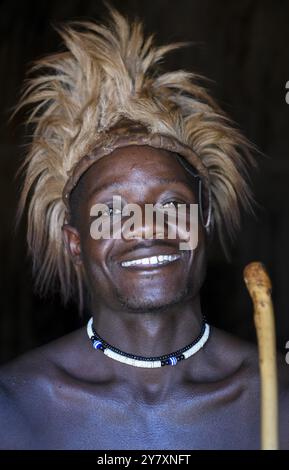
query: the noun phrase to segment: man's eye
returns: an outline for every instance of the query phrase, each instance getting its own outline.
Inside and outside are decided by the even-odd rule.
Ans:
[[[107,218],[111,217],[114,215],[116,215],[121,214],[121,210],[117,208],[113,209],[113,207],[109,207],[105,210],[102,210],[98,212],[98,214],[94,216],[94,219]]]
[[[168,201],[168,202],[161,204],[161,208],[166,209],[177,209],[179,202],[175,201]]]
[[[121,214],[121,210],[117,208],[108,207],[108,210],[102,212],[101,216],[108,217],[112,217],[110,216]]]

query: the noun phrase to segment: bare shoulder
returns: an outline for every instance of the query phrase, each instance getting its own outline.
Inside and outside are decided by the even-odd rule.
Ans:
[[[6,384],[5,375],[0,375],[0,420],[1,424],[0,435],[0,449],[14,449],[18,448],[18,439],[21,439],[23,447],[26,447],[26,439],[29,439],[27,431],[28,429],[25,422],[25,418],[7,383]]]
[[[32,365],[33,360],[35,364],[37,354],[33,353],[28,353],[21,357],[6,364],[0,368],[0,419],[2,424],[0,432],[0,445],[1,449],[6,449],[29,448],[29,442],[32,436],[32,429],[30,428],[29,409],[27,405],[27,398],[30,403],[31,392],[34,386],[29,385],[35,383],[36,375],[35,370]]]
[[[235,365],[243,366],[245,372],[243,376],[248,383],[253,383],[256,387],[260,388],[260,380],[259,357],[258,348],[256,344],[240,339],[235,336],[221,330],[217,330],[216,335],[218,340],[218,344],[216,362],[221,362],[225,360],[233,369]],[[277,369],[280,407],[289,407],[289,366],[285,360],[285,356],[278,352],[277,355]]]
[[[217,363],[225,359],[231,366],[239,364],[244,371],[241,376],[245,387],[248,392],[250,403],[254,406],[256,414],[260,408],[260,402],[261,398],[260,393],[260,380],[259,357],[257,345],[243,340],[225,332],[217,330],[218,340],[218,353],[216,359]],[[288,422],[289,410],[289,366],[286,362],[285,355],[279,352],[277,356],[278,397],[279,419],[279,440],[281,449],[289,449],[289,426]]]
[[[216,366],[219,364],[226,364],[229,369],[242,372],[242,377],[247,381],[248,379],[248,384],[252,381],[256,382],[259,373],[258,354],[257,346],[253,343],[242,339],[232,334],[214,327],[213,330],[215,339],[214,350],[208,350],[209,356],[216,362]]]
[[[45,415],[49,410],[49,406],[55,402],[57,390],[66,378],[65,370],[62,366],[62,358],[67,358],[69,345],[77,334],[75,332],[71,334],[28,352],[5,364],[0,367],[0,420],[3,424],[0,429],[0,449],[26,449],[33,448],[35,441],[35,435],[37,435],[37,424]]]
[[[215,328],[218,344],[217,348],[218,352],[217,359],[226,358],[226,361],[231,364],[237,364],[242,363],[246,365],[248,376],[252,377],[259,377],[260,372],[259,369],[259,357],[258,348],[256,344],[237,337],[236,336],[221,330]],[[285,395],[289,388],[289,366],[285,360],[285,356],[278,352],[277,355],[277,365],[279,386]]]

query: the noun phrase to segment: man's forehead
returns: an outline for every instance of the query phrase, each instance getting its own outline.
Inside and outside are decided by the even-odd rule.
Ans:
[[[140,172],[149,170],[155,175],[159,177],[169,177],[170,174],[175,175],[176,171],[182,173],[182,168],[177,159],[177,154],[164,149],[158,149],[145,145],[133,145],[125,147],[118,148],[108,155],[106,155],[91,166],[92,173],[98,173],[99,177],[105,177],[107,173],[116,176],[121,175],[125,175],[128,177],[132,174],[136,174]]]
[[[142,168],[153,164],[157,162],[162,164],[164,166],[170,168],[176,161],[176,154],[165,149],[155,148],[148,145],[132,145],[124,147],[118,148],[109,154],[100,159],[97,163],[99,164],[99,168],[104,168],[113,169],[113,165],[118,165],[121,169],[123,165]]]
[[[150,172],[153,176],[164,179],[177,178],[182,176],[183,170],[174,153],[163,149],[156,149],[152,147],[132,145],[127,147],[115,149],[111,154],[105,156],[93,164],[90,169],[86,172],[86,177],[91,176],[92,180],[97,175],[99,179],[103,180],[111,178],[115,181],[121,177],[125,180],[129,180],[131,176],[136,177],[143,172]]]
[[[150,181],[144,179],[132,181],[130,182],[134,188],[136,185],[139,190],[141,185],[141,187],[156,186],[164,186],[167,188],[171,188],[178,185],[178,186],[182,185],[186,187],[187,189],[192,190],[192,183],[187,180],[189,179],[183,178],[167,177],[167,178],[155,175]],[[97,177],[94,183],[95,183],[90,189],[89,193],[89,197],[95,194],[107,191],[116,193],[119,190],[128,189],[128,178],[118,179],[109,181],[102,183]]]

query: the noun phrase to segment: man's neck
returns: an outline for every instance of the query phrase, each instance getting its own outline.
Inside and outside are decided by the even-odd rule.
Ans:
[[[93,322],[95,330],[105,341],[123,351],[133,354],[149,357],[162,355],[171,353],[189,344],[197,338],[202,329],[203,317],[201,312],[199,296],[198,297],[156,312],[145,312],[119,311],[98,305],[93,311]],[[144,369],[122,364],[110,358],[102,358],[117,377],[125,377],[135,387],[142,390],[146,389],[151,392],[162,393],[176,381],[181,381],[186,374],[187,360],[183,361],[175,366],[167,366],[155,369]],[[193,358],[188,359],[191,363]]]

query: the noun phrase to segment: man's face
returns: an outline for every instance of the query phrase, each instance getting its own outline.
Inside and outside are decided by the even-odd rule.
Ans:
[[[198,293],[203,282],[205,270],[205,242],[203,230],[199,223],[198,244],[196,250],[180,250],[180,237],[169,239],[165,230],[163,239],[156,239],[156,226],[151,227],[152,240],[144,238],[144,234],[147,229],[144,219],[141,226],[135,227],[131,238],[92,239],[90,230],[93,220],[90,215],[92,206],[101,203],[112,208],[113,196],[121,196],[122,205],[134,203],[140,206],[144,214],[146,204],[160,204],[166,207],[177,207],[177,204],[197,204],[196,193],[197,184],[191,178],[172,153],[145,146],[130,146],[116,150],[92,165],[82,177],[80,184],[81,189],[77,198],[77,217],[74,229],[65,227],[66,240],[73,258],[82,264],[87,286],[94,303],[105,305],[110,308],[138,312],[156,311],[193,297]],[[138,264],[126,262],[164,256],[161,264]],[[78,188],[74,191],[77,195]]]

